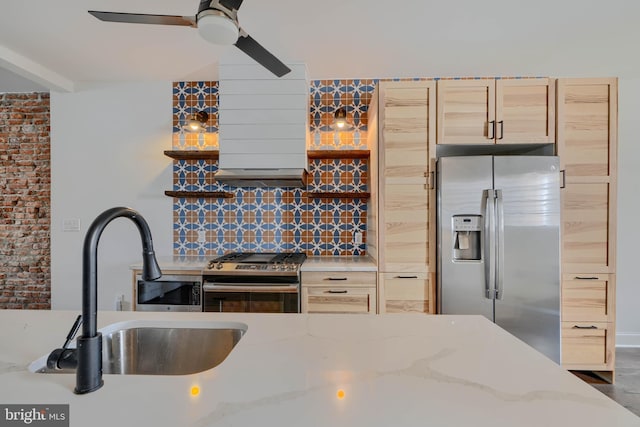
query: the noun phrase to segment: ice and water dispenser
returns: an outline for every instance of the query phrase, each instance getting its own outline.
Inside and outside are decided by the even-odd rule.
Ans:
[[[481,253],[482,215],[455,215],[452,217],[453,247],[453,261],[477,261],[481,260]]]

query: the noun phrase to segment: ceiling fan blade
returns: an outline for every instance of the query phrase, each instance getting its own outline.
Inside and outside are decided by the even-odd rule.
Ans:
[[[171,15],[158,15],[148,14],[126,13],[114,12],[92,11],[87,11],[93,16],[103,21],[124,23],[147,24],[172,25],[195,27],[196,23],[195,17],[190,17]]]
[[[229,9],[235,10],[238,11],[243,2],[243,0],[219,0],[219,3],[223,6]]]
[[[237,47],[253,59],[278,77],[281,77],[292,70],[288,67],[272,54],[268,51],[249,35],[244,30],[240,29],[240,35],[234,46]]]

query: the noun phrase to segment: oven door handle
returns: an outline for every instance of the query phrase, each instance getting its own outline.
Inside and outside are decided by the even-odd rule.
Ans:
[[[235,283],[231,284],[221,283],[215,283],[205,282],[202,287],[204,292],[222,291],[229,292],[246,292],[257,291],[261,292],[274,291],[272,292],[285,291],[294,292],[298,290],[298,284],[269,284]]]

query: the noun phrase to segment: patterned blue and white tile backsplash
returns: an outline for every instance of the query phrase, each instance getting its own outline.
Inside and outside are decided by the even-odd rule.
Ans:
[[[174,198],[174,255],[213,256],[231,251],[250,251],[261,252],[298,251],[313,255],[361,255],[365,254],[367,206],[367,199],[315,198],[306,196],[306,192],[368,192],[368,161],[363,159],[310,159],[308,166],[309,175],[307,189],[271,188],[230,188],[215,181],[214,177],[218,166],[216,160],[174,160],[173,167],[173,191],[208,191],[233,193],[233,198]],[[366,149],[366,111],[374,89],[374,80],[331,80],[312,82],[310,90],[310,118],[311,146],[307,149]],[[173,86],[173,150],[209,150],[218,148],[218,82],[176,82]],[[189,115],[200,110],[208,111],[207,133],[193,134],[182,132],[181,126]],[[354,131],[336,133],[328,127],[336,109],[345,105]],[[355,233],[362,233],[362,243],[356,243]]]

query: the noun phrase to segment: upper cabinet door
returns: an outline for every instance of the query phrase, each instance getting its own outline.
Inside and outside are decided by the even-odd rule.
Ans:
[[[434,93],[429,87],[429,83],[416,84],[412,82],[385,82],[381,87],[381,101],[383,109],[380,113],[381,130],[383,143],[380,152],[382,168],[381,173],[385,184],[424,184],[429,167],[429,143],[431,139],[428,134],[434,130],[429,128],[429,109],[434,107],[428,103]]]
[[[534,79],[488,79],[466,80],[438,80],[437,106],[438,144],[516,144],[555,143],[555,87],[553,79],[543,78]]]
[[[477,80],[439,80],[437,84],[437,144],[480,144],[484,143],[491,144],[495,143],[495,79],[479,79]]]
[[[538,79],[502,79],[496,80],[496,143],[555,143],[555,84],[554,80],[546,78]]]
[[[617,78],[604,78],[582,79],[558,79],[558,154],[561,160],[561,169],[565,171],[567,182],[609,182],[610,177],[615,176],[617,149],[616,145],[617,135]]]

